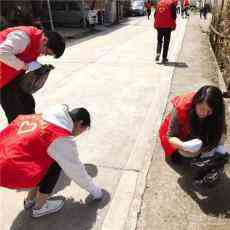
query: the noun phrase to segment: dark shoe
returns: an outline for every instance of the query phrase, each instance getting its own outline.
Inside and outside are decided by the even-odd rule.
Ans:
[[[158,62],[160,58],[160,54],[157,54],[155,60],[157,62]]]
[[[168,59],[167,58],[163,58],[162,63],[166,64],[167,62],[168,64]]]

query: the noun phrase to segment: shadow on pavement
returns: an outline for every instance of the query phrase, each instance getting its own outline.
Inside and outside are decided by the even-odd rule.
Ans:
[[[63,190],[69,186],[71,185],[71,179],[62,171],[64,170],[62,170],[56,185],[54,189],[53,190],[52,195],[53,195]],[[96,177],[98,173],[98,170],[96,166],[92,164],[84,164],[84,166],[88,174],[92,177]]]
[[[171,158],[166,158],[165,160],[168,165],[175,171],[180,175],[183,176],[188,176],[192,174],[192,172],[191,168],[189,164],[190,164],[190,160],[186,159],[182,162],[184,163],[177,164],[173,163],[170,159]]]
[[[224,218],[230,218],[230,192],[229,194],[230,188],[230,179],[224,174],[223,173],[221,180],[215,187],[211,188],[195,188],[192,184],[192,180],[188,178],[184,177],[179,178],[178,183],[183,190],[196,202],[204,213],[208,215],[217,216],[215,217],[221,216]]]
[[[92,229],[97,219],[97,215],[98,209],[104,208],[109,202],[111,198],[109,193],[104,190],[104,195],[102,201],[93,201],[89,199],[89,195],[86,199],[84,203],[83,201],[78,202],[71,198],[65,200],[65,204],[63,208],[60,212],[35,219],[30,217],[30,211],[23,210],[16,218],[10,228],[10,230],[85,230]],[[63,199],[63,197],[60,198]]]
[[[189,66],[184,62],[167,62],[165,63],[161,62],[157,64],[161,65],[170,66],[180,68],[188,68]]]
[[[185,192],[197,203],[202,211],[207,215],[217,216],[215,217],[221,216],[224,218],[230,218],[230,180],[225,173],[221,175],[220,181],[218,183],[215,187],[209,188],[201,187],[197,187],[193,185],[193,173],[191,168],[189,165],[189,161],[184,164],[178,165],[173,164],[168,158],[165,162],[181,176],[178,180],[178,183],[183,190]]]

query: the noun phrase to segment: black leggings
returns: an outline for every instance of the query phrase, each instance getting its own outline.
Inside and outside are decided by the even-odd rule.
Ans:
[[[35,112],[35,102],[33,96],[24,92],[17,86],[16,81],[13,81],[1,89],[0,94],[0,99],[1,105],[4,111],[7,118],[8,122],[9,123],[15,119],[18,115],[23,114],[34,114]]]
[[[149,18],[151,14],[151,9],[147,9],[147,13],[148,17]]]
[[[38,184],[39,188],[39,192],[44,194],[48,194],[52,193],[53,190],[57,182],[60,175],[61,169],[61,167],[55,161],[49,168],[46,174],[43,178],[41,182]]]
[[[158,31],[157,38],[157,54],[161,54],[162,47],[163,45],[163,58],[167,58],[170,41],[172,28],[171,30],[171,28],[162,28],[157,30]]]

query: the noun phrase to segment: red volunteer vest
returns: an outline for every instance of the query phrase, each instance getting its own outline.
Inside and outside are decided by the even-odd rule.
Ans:
[[[36,186],[42,179],[50,165],[55,161],[47,155],[47,150],[50,144],[57,138],[72,135],[69,131],[52,124],[45,122],[41,117],[41,115],[19,115],[10,125],[0,132],[0,186],[14,189],[31,188]]]
[[[147,3],[149,2],[145,3],[145,8],[147,9],[151,9],[152,7],[151,3]]]
[[[17,55],[16,56],[20,59],[26,63],[32,62],[33,61],[37,59],[37,58],[40,54],[40,46],[43,33],[42,31],[34,27],[30,26],[20,26],[18,27],[14,27],[6,29],[0,32],[0,43],[4,42],[4,41],[9,33],[18,30],[22,31],[27,33],[30,38],[30,42],[26,49],[21,53]],[[23,72],[22,70],[18,71],[15,69],[1,62],[0,63],[0,89],[2,88],[14,79]]]
[[[175,21],[172,17],[171,10],[171,4],[173,4],[173,1],[171,0],[160,0],[157,5],[154,17],[154,26],[156,29],[165,28],[170,28],[174,29],[176,26],[176,19]]]
[[[186,138],[189,134],[189,119],[188,114],[190,107],[191,109],[192,100],[194,96],[195,93],[190,93],[184,96],[180,96],[174,97],[171,101],[171,102],[176,110],[178,120],[180,128],[180,138],[182,139]],[[169,156],[176,151],[176,148],[172,146],[169,142],[168,137],[167,135],[171,118],[171,113],[169,113],[166,117],[161,125],[159,132],[160,141],[163,148],[166,156]]]
[[[189,7],[190,3],[189,4],[189,0],[184,0],[183,3],[184,8],[185,8]]]

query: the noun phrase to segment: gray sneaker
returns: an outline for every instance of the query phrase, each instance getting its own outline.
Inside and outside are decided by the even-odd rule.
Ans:
[[[45,204],[39,209],[38,209],[33,208],[32,210],[32,214],[30,215],[34,218],[38,218],[41,217],[45,215],[47,215],[58,212],[60,210],[61,210],[64,205],[64,201],[62,200],[47,200]]]

